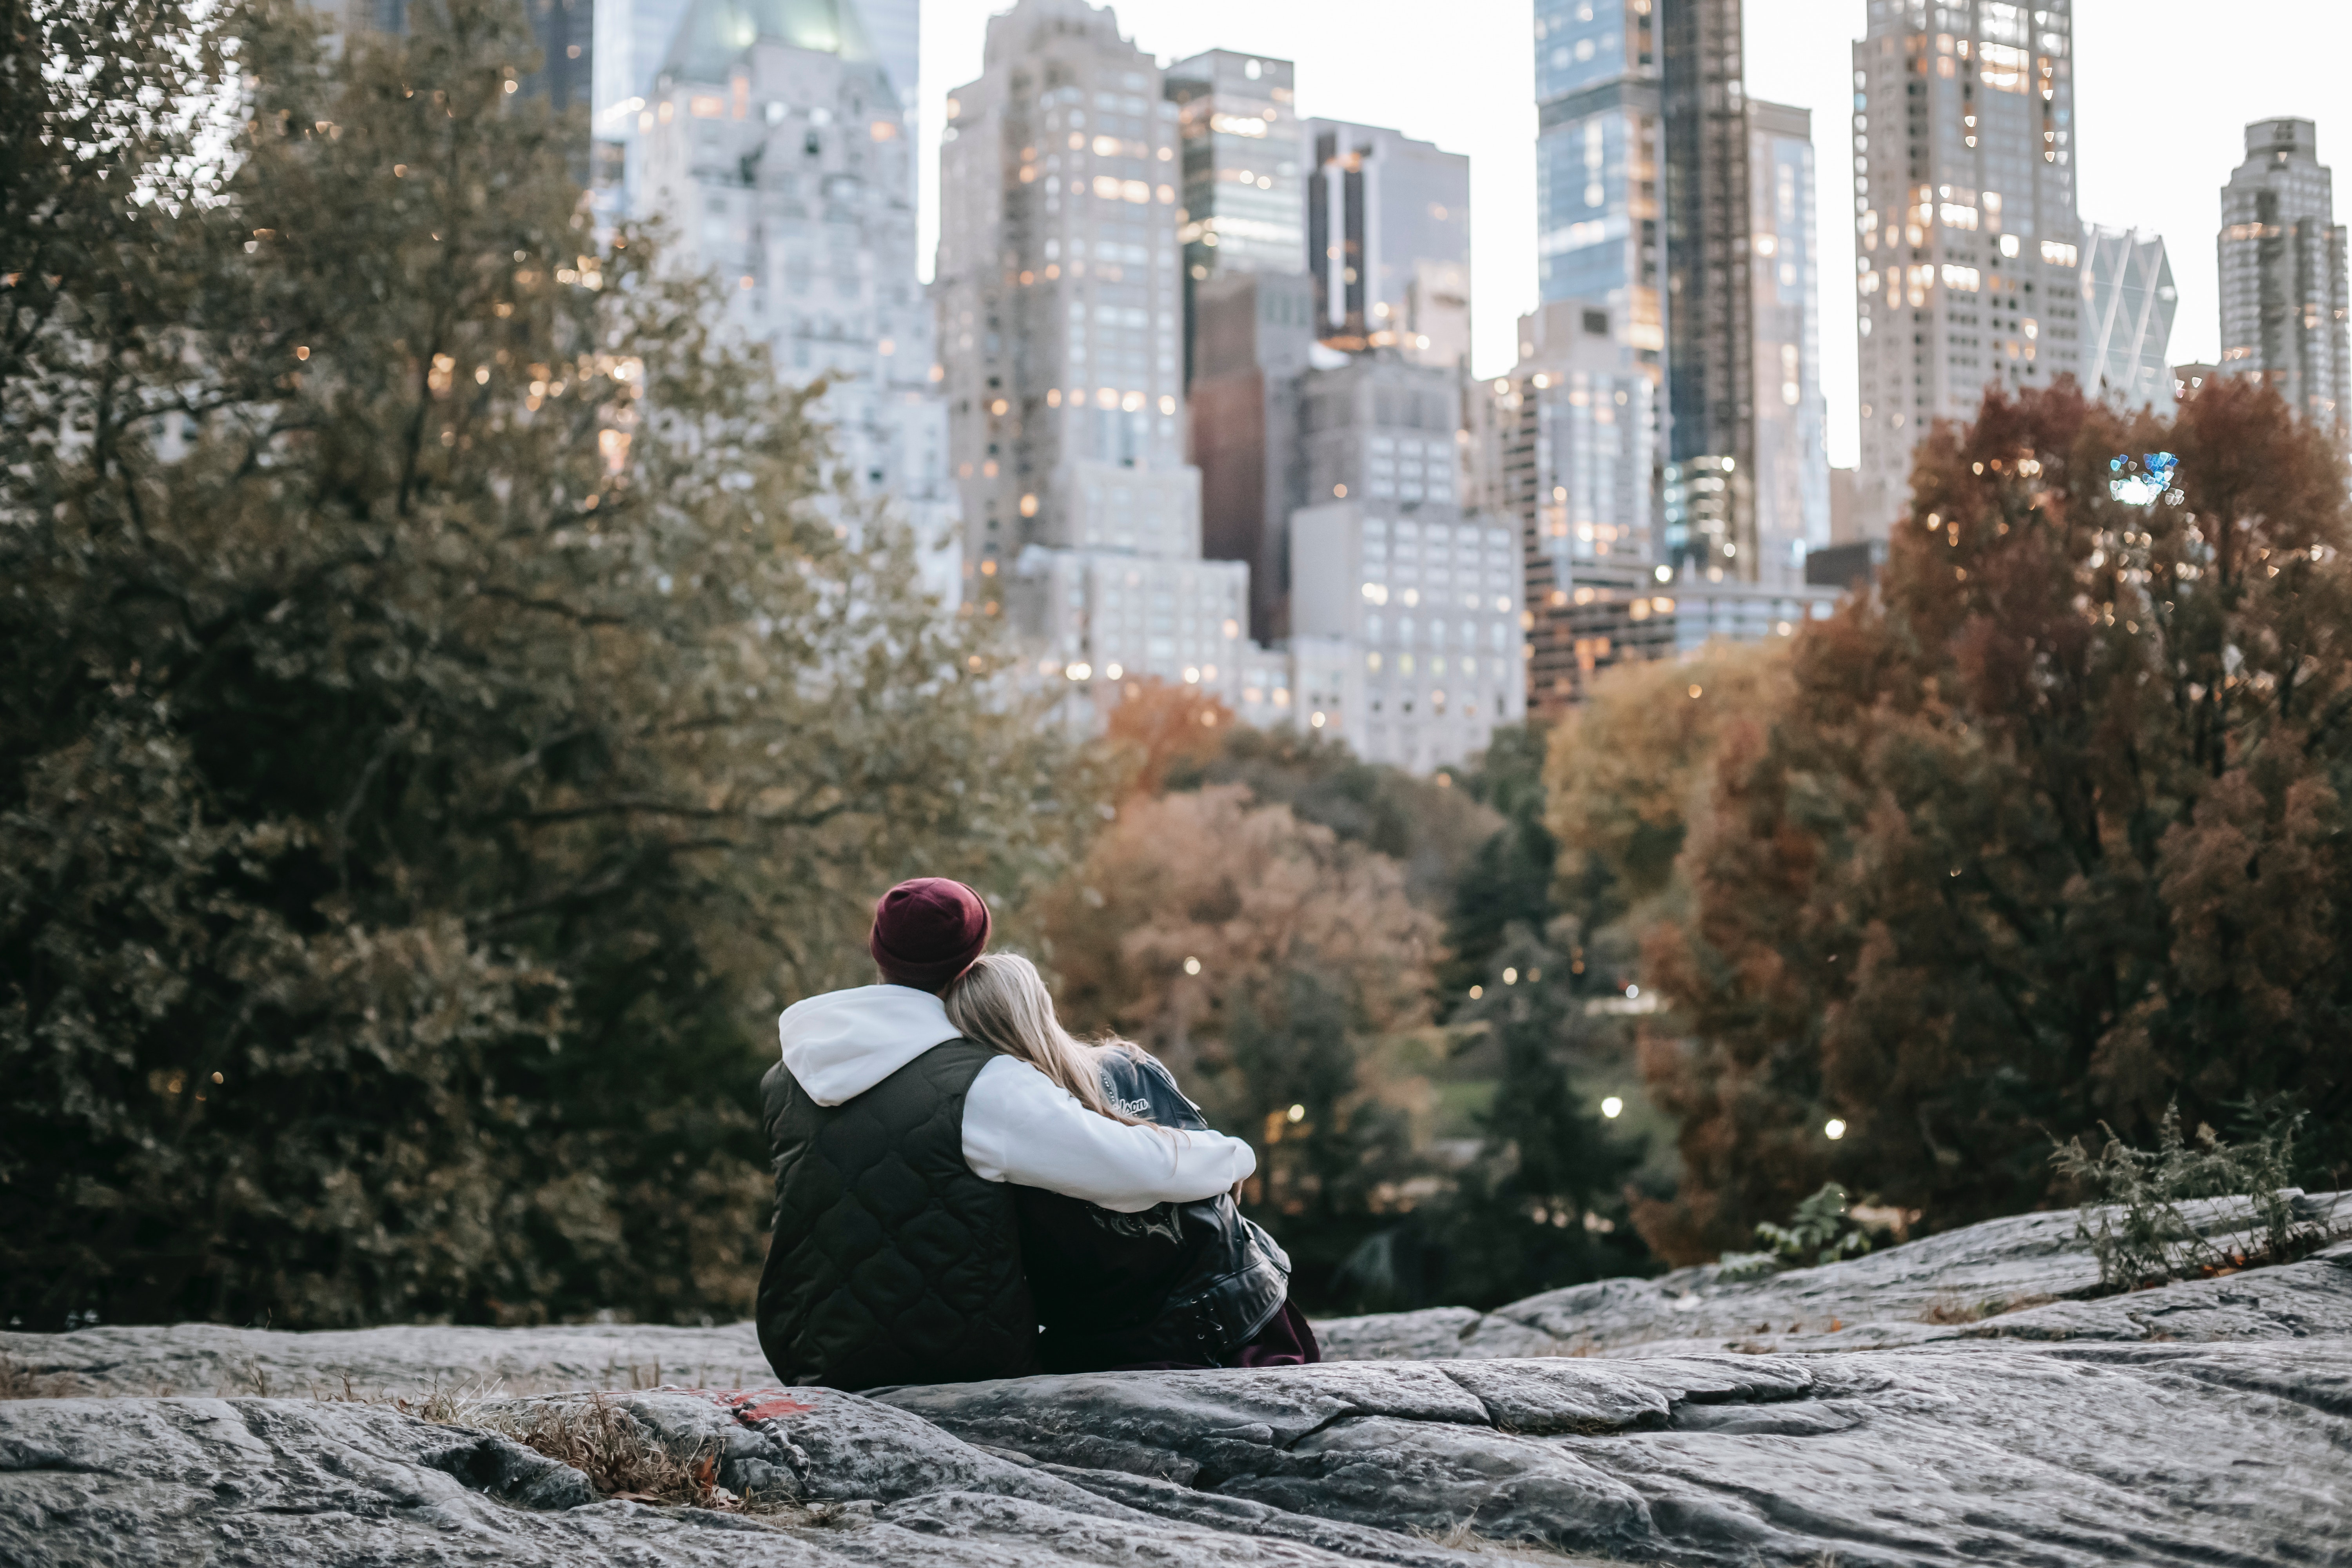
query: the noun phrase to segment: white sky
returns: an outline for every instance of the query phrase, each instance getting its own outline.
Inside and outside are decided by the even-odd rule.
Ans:
[[[2321,156],[2352,182],[2352,0],[2075,0],[2078,201],[2085,221],[2163,234],[2180,295],[2169,353],[2175,363],[2212,359],[2220,348],[2215,252],[2219,188],[2242,156],[2244,123],[2288,114],[2317,121]],[[1166,62],[1219,47],[1295,60],[1300,113],[1391,126],[1472,158],[1474,369],[1489,376],[1510,367],[1515,317],[1536,303],[1531,5],[1523,0],[1124,0],[1116,6],[1123,32]],[[1832,461],[1851,465],[1856,447],[1848,40],[1863,31],[1865,0],[1746,0],[1747,81],[1752,96],[1812,109],[1820,173],[1823,372]],[[979,75],[990,0],[924,0],[922,22],[922,252],[926,275],[937,232],[937,136],[947,90]],[[2346,187],[2337,216],[2352,215],[2352,184]]]

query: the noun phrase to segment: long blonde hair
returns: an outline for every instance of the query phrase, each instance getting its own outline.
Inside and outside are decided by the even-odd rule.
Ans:
[[[1074,1039],[1059,1024],[1049,991],[1033,963],[1018,954],[1002,953],[981,957],[950,987],[943,997],[949,1020],[966,1037],[1031,1065],[1093,1111],[1128,1125],[1159,1125],[1121,1110],[1104,1089],[1100,1069],[1101,1058],[1108,1053],[1140,1054],[1127,1042],[1113,1040],[1093,1045]]]

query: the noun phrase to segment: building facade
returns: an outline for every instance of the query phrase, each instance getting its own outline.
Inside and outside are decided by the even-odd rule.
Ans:
[[[1336,350],[1392,349],[1411,363],[1465,370],[1471,339],[1468,160],[1392,130],[1320,120],[1307,121],[1307,258],[1314,289],[1319,340]]]
[[[1802,582],[1807,552],[1830,543],[1829,474],[1826,449],[1827,409],[1822,384],[1814,160],[1809,111],[1752,100],[1748,104],[1751,242],[1748,262],[1753,345],[1754,468],[1752,495],[1759,560],[1756,580],[1771,585]]]
[[[1309,504],[1290,519],[1290,638],[1304,721],[1336,731],[1363,757],[1419,772],[1466,761],[1485,747],[1496,725],[1520,721],[1526,710],[1520,624],[1522,571],[1516,531],[1506,517],[1465,512],[1455,483],[1462,405],[1455,374],[1385,351],[1370,351],[1329,370],[1310,370],[1300,379],[1299,402]]]
[[[1973,417],[1987,387],[2042,387],[2083,371],[2081,234],[2072,163],[2074,146],[2071,0],[2024,4],[2003,0],[1870,0],[1867,37],[1853,45],[1861,438],[1856,502],[1863,532],[1882,538],[1907,504],[1912,449],[1936,419]]]
[[[1251,565],[1251,635],[1268,644],[1287,637],[1288,518],[1302,501],[1295,386],[1315,338],[1312,292],[1306,272],[1306,134],[1295,110],[1294,66],[1286,60],[1215,49],[1180,62],[1166,73],[1166,94],[1176,108],[1181,174],[1178,216],[1182,254],[1182,346],[1190,459],[1201,471],[1204,553]]]
[[[730,328],[764,344],[787,384],[828,383],[814,413],[834,430],[836,458],[856,494],[894,504],[913,527],[934,571],[951,571],[958,500],[949,478],[945,400],[932,381],[932,317],[917,279],[914,184],[910,151],[894,91],[845,4],[812,25],[813,0],[696,0],[682,19],[647,101],[641,196],[646,216],[667,220],[673,237],[664,258],[671,268],[719,279]]]
[[[940,236],[933,284],[954,479],[963,500],[965,603],[974,614],[1006,616],[1044,672],[1058,668],[1070,683],[1074,722],[1115,699],[1122,682],[1147,676],[1202,687],[1239,707],[1248,658],[1248,564],[1202,559],[1199,471],[1185,461],[1178,208],[1178,115],[1155,61],[1120,35],[1113,12],[1076,0],[1021,0],[989,23],[982,76],[950,94],[942,135]]]
[[[1229,273],[1300,274],[1306,269],[1305,129],[1295,111],[1294,67],[1289,61],[1215,49],[1180,62],[1166,71],[1166,92],[1177,110],[1181,173],[1178,220],[1189,306],[1193,286]],[[1193,374],[1188,330],[1187,380]]]
[[[1485,386],[1497,510],[1513,522],[1522,563],[1524,685],[1530,708],[1552,713],[1580,700],[1590,676],[1601,666],[1634,654],[1622,635],[1609,648],[1597,646],[1588,610],[1601,588],[1630,603],[1651,584],[1661,565],[1654,529],[1662,444],[1661,378],[1605,310],[1579,301],[1557,301],[1519,321],[1520,362],[1510,374]]]
[[[1660,8],[1661,114],[1666,270],[1668,452],[1661,544],[1669,563],[1687,562],[1746,581],[1757,577],[1761,554],[1756,534],[1754,313],[1748,259],[1750,247],[1748,116],[1743,86],[1740,0],[1671,0]]]
[[[1300,378],[1298,400],[1308,505],[1290,519],[1290,636],[1304,721],[1339,732],[1363,757],[1419,772],[1465,761],[1484,748],[1495,726],[1525,716],[1519,642],[1520,569],[1514,531],[1504,518],[1465,512],[1456,484],[1463,408],[1455,374],[1446,368],[1412,363],[1396,350],[1374,350],[1329,369],[1310,369]]]
[[[2221,298],[2222,372],[2264,379],[2300,415],[2335,432],[2341,445],[2352,408],[2352,297],[2347,297],[2347,229],[2332,220],[2332,171],[2318,162],[2315,124],[2301,119],[2256,121],[2245,129],[2246,155],[2221,193],[2222,226],[2218,241]]]
[[[2168,406],[2173,398],[2173,379],[2167,353],[2178,298],[2163,240],[2157,235],[2085,225],[2081,256],[2084,354],[2083,377],[2086,389],[2129,407]]]
[[[1311,286],[1304,272],[1233,272],[1193,282],[1191,294],[1194,372],[1188,395],[1190,454],[1201,475],[1203,552],[1213,558],[1248,563],[1251,572],[1250,624],[1254,638],[1271,645],[1290,636],[1288,519],[1307,499],[1305,456],[1299,428],[1300,381],[1318,353]]]
[[[1662,367],[1665,345],[1658,19],[1650,0],[1537,0],[1534,17],[1538,119],[1537,207],[1538,285],[1543,301],[1581,301],[1606,313],[1622,342],[1653,368]]]

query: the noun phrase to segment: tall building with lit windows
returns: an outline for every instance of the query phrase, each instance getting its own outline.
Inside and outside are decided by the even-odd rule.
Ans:
[[[1538,106],[1537,212],[1538,286],[1543,301],[1580,300],[1608,314],[1613,333],[1646,365],[1659,370],[1664,353],[1663,173],[1660,140],[1660,47],[1655,0],[1535,0],[1535,92]]]
[[[972,614],[1006,616],[1041,672],[1069,680],[1073,719],[1109,699],[1124,678],[1149,675],[1200,686],[1241,703],[1250,567],[1202,557],[1199,472],[1184,460],[1178,219],[1177,113],[1154,59],[1120,35],[1113,11],[1077,0],[1023,0],[988,23],[982,75],[949,95],[942,134],[940,239],[932,287],[955,481],[962,495],[964,602]]]
[[[1592,673],[1615,662],[1654,655],[1635,634],[1650,628],[1623,621],[1637,598],[1646,623],[1659,561],[1654,528],[1664,419],[1658,378],[1603,307],[1571,300],[1550,302],[1519,321],[1519,364],[1486,387],[1496,509],[1516,521],[1523,571],[1525,688],[1529,707],[1553,712],[1580,700]]]
[[[1295,110],[1294,66],[1286,60],[1214,49],[1168,68],[1164,89],[1177,110],[1181,171],[1178,218],[1188,301],[1197,283],[1231,272],[1298,274],[1306,268],[1304,128]]]
[[[1759,583],[1802,583],[1807,553],[1831,543],[1825,396],[1822,387],[1814,155],[1809,110],[1750,100],[1748,163],[1753,234],[1749,253],[1754,416],[1753,500]]]
[[[1668,445],[1661,542],[1668,564],[1689,563],[1717,579],[1757,580],[1761,554],[1756,532],[1754,314],[1748,263],[1750,247],[1749,127],[1743,86],[1741,0],[1664,0],[1658,8],[1666,278]]]
[[[1308,505],[1290,518],[1290,633],[1307,722],[1345,739],[1360,756],[1418,772],[1467,761],[1486,747],[1494,728],[1525,716],[1524,677],[1518,646],[1521,578],[1517,531],[1505,517],[1465,511],[1456,480],[1463,402],[1455,371],[1410,363],[1392,347],[1355,354],[1344,364],[1307,371],[1299,382],[1300,426]]]
[[[2222,226],[2218,241],[2221,298],[2221,371],[2228,374],[2258,376],[2272,384],[2293,409],[2342,437],[2352,413],[2352,307],[2347,282],[2347,228],[2332,220],[2332,172],[2317,161],[2315,130],[2309,120],[2284,119],[2253,122],[2245,129],[2246,157],[2222,190]]]
[[[1907,503],[1912,449],[1936,419],[1972,417],[1988,386],[2042,387],[2083,371],[2081,226],[2074,187],[2071,2],[1870,0],[1867,36],[1853,46],[1853,133],[1861,422],[1856,521],[1866,535],[1882,538]]]
[[[1314,328],[1306,253],[1305,128],[1296,115],[1293,65],[1286,60],[1214,49],[1169,68],[1165,90],[1177,110],[1181,175],[1178,216],[1182,251],[1183,368],[1191,459],[1201,472],[1204,553],[1252,565],[1252,635],[1269,642],[1287,637],[1288,518],[1298,504],[1296,381],[1306,367]]]
[[[1318,340],[1339,351],[1391,348],[1409,362],[1459,370],[1466,364],[1471,336],[1469,160],[1388,129],[1317,119],[1305,127],[1308,157],[1307,260],[1315,297]]]

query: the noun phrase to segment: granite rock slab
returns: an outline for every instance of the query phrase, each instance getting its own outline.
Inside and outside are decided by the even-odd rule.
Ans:
[[[1334,1377],[1336,1367],[1193,1373],[1185,1406],[1229,1415],[1323,1411],[1328,1418],[1295,1437],[1280,1421],[1171,1422],[1150,1411],[1153,1373],[1105,1374],[893,1392],[884,1396],[939,1426],[1052,1466],[1073,1481],[1149,1508],[1149,1494],[1105,1481],[1104,1469],[1298,1514],[1438,1536],[1451,1530],[1620,1560],[1716,1564],[2134,1563],[2352,1563],[2352,1342],[2316,1339],[2252,1343],[2049,1345],[1986,1341],[1826,1357],[1549,1358],[1424,1363],[1477,1400],[1486,1419],[1456,1417],[1408,1384]]]
[[[0,1563],[14,1568],[151,1568],[159,1563],[236,1563],[247,1568],[347,1568],[387,1564],[626,1565],[630,1568],[749,1568],[752,1565],[889,1564],[915,1568],[1055,1568],[1154,1563],[1237,1568],[1333,1568],[1366,1562],[1415,1568],[1467,1568],[1482,1559],[1397,1532],[1288,1516],[1242,1503],[1237,1517],[1197,1522],[1130,1507],[1042,1469],[989,1456],[909,1415],[845,1394],[807,1399],[771,1389],[748,1424],[726,1401],[688,1390],[624,1395],[614,1401],[679,1454],[698,1452],[730,1426],[752,1440],[734,1445],[723,1479],[747,1480],[753,1464],[790,1477],[811,1505],[761,1514],[601,1499],[582,1474],[489,1431],[427,1421],[391,1406],[308,1399],[89,1398],[0,1402]],[[513,1418],[526,1411],[515,1404],[474,1409],[477,1419]],[[761,1429],[782,1425],[793,1436],[780,1443]]]
[[[1352,1360],[1473,1359],[1547,1354],[1622,1356],[1727,1350],[1777,1353],[1885,1349],[2006,1331],[1979,1326],[2017,1318],[2020,1334],[2054,1333],[2070,1323],[2082,1335],[2137,1337],[2132,1312],[2109,1297],[2079,1311],[2034,1312],[2092,1296],[2102,1288],[2098,1263],[2078,1234],[2078,1215],[2068,1209],[1997,1219],[1821,1267],[1744,1278],[1713,1264],[1678,1269],[1652,1279],[1612,1279],[1545,1292],[1481,1313],[1452,1307],[1327,1321],[1315,1324],[1327,1358]],[[2167,1313],[2187,1313],[2175,1327],[2192,1336],[2295,1332],[2290,1321],[2315,1304],[2287,1286],[2270,1293],[2277,1310],[2254,1303],[2233,1323],[2221,1309],[2223,1292],[2201,1293],[2175,1285]],[[2200,1233],[2224,1247],[2247,1240],[2247,1201],[2223,1198],[2187,1206]],[[2352,1229],[2352,1194],[2295,1194],[2296,1214],[2309,1224]],[[2329,1296],[2334,1282],[2304,1264],[2231,1277],[2291,1279]],[[2269,1313],[2273,1330],[2252,1327]]]
[[[421,1396],[436,1391],[499,1389],[514,1394],[650,1387],[671,1384],[719,1387],[757,1386],[772,1381],[751,1322],[704,1328],[631,1324],[592,1324],[517,1328],[415,1325],[304,1332],[236,1328],[208,1323],[89,1328],[61,1334],[0,1333],[0,1352],[27,1375],[62,1394],[138,1394]]]

